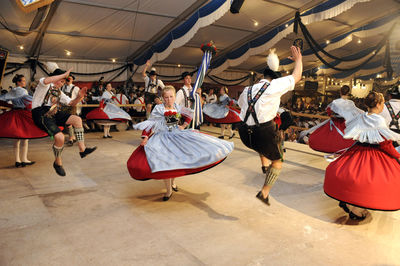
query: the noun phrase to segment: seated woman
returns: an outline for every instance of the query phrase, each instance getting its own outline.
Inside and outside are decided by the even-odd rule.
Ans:
[[[108,83],[105,90],[100,99],[100,107],[93,110],[89,112],[86,116],[86,120],[94,120],[98,124],[103,126],[104,135],[103,138],[113,138],[110,134],[110,127],[117,124],[121,122],[126,122],[131,120],[130,115],[121,108],[112,103],[115,96],[112,91],[112,87],[111,83]]]
[[[300,139],[309,134],[308,143],[313,150],[329,153],[337,152],[343,149],[350,147],[354,142],[354,140],[343,138],[345,128],[346,128],[345,122],[364,112],[355,106],[354,102],[348,99],[351,95],[349,86],[345,85],[341,88],[341,98],[334,100],[327,108],[327,113],[331,118],[305,131],[301,132]]]
[[[172,194],[172,189],[177,191],[177,187],[174,183],[174,178],[203,171],[212,167],[223,161],[233,149],[233,143],[229,142],[189,129],[185,129],[191,121],[192,111],[187,108],[181,107],[175,103],[175,88],[172,86],[167,86],[162,90],[162,95],[164,103],[155,106],[148,120],[135,125],[133,128],[143,130],[141,144],[132,154],[127,163],[128,170],[132,178],[139,180],[156,179],[164,179],[167,191],[162,200],[168,201]],[[179,123],[183,117],[183,124]]]
[[[232,130],[232,124],[235,123],[241,122],[239,115],[241,111],[232,107],[235,102],[234,100],[230,99],[228,95],[227,96],[228,91],[227,87],[221,87],[219,94],[218,101],[215,103],[208,103],[203,106],[203,110],[204,116],[207,121],[212,123],[221,124],[221,134],[219,138],[223,139],[225,130],[228,129],[230,134],[229,135],[229,139],[233,138],[234,134]]]
[[[356,220],[363,220],[366,216],[366,209],[392,211],[400,209],[400,166],[399,161],[400,155],[394,148],[392,141],[400,140],[400,135],[390,130],[387,126],[383,117],[377,114],[382,112],[384,105],[384,96],[380,93],[370,92],[364,101],[368,107],[368,111],[346,122],[346,126],[344,138],[356,141],[355,145],[350,148],[329,165],[326,170],[324,186],[324,190],[327,195],[339,201],[339,205],[345,212],[349,213],[350,218]]]

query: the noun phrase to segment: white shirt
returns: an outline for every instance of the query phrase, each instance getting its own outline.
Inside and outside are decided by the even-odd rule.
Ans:
[[[400,100],[398,99],[390,99],[389,102],[393,110],[395,115],[400,111]],[[392,119],[390,115],[389,111],[385,105],[383,110],[379,115],[383,116],[388,127],[392,120]],[[394,129],[398,129],[393,125],[389,128]],[[399,120],[399,124],[400,126],[400,122]]]
[[[189,107],[191,106],[187,106],[185,102],[185,97],[183,92],[180,88],[176,94],[175,103],[183,107]],[[181,88],[186,91],[186,95],[189,99],[190,95],[190,93],[192,90],[193,89],[192,86],[188,87],[185,85]],[[190,103],[187,104],[190,105]]]
[[[146,92],[155,93],[155,95],[158,91],[158,87],[160,87],[162,90],[165,86],[164,83],[159,79],[156,78],[156,81],[153,81],[147,76],[144,77],[145,85],[145,90]],[[156,85],[151,88],[149,92],[149,88],[148,88],[150,84],[152,84]],[[154,83],[157,81],[157,84]]]
[[[50,87],[54,85],[52,83],[45,85],[44,82],[45,78],[44,77],[40,79],[38,84],[33,95],[32,105],[32,109],[42,106],[43,102]],[[61,91],[60,98],[60,103],[67,105],[71,102],[71,98],[67,96]],[[43,105],[45,106],[50,106],[52,105],[50,97],[49,96],[48,102]]]
[[[206,102],[209,103],[213,103],[217,102],[217,96],[214,94],[208,95],[210,94],[206,94]]]
[[[145,104],[144,99],[144,97],[142,96],[138,98],[134,101],[134,104]],[[145,106],[138,106],[133,108],[135,109],[133,110],[136,110],[138,112],[144,112],[146,111]]]
[[[80,90],[80,88],[72,84],[68,85],[64,85],[63,90],[63,92],[67,94],[71,93],[71,97],[71,99],[75,99],[78,95]],[[71,92],[72,88],[73,88],[72,94]]]
[[[280,102],[280,97],[287,92],[294,89],[295,81],[293,75],[288,76],[272,80],[267,88],[256,103],[255,106],[255,110],[259,123],[264,123],[272,120],[275,118],[279,108]],[[243,122],[248,108],[248,101],[247,97],[248,87],[246,87],[242,93],[239,98],[238,103],[241,109],[240,117]],[[263,79],[258,83],[254,84],[252,88],[252,98],[254,98],[257,93],[261,88],[267,80]],[[246,124],[251,126],[256,124],[252,116],[250,115],[247,120]]]
[[[115,95],[113,93],[106,90],[107,91],[104,91],[101,97],[101,100],[106,99],[113,99],[111,98]]]

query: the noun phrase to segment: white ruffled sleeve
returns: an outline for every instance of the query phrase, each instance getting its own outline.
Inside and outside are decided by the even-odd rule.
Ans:
[[[396,141],[400,140],[400,134],[398,134],[389,129],[386,124],[384,118],[377,114],[369,114],[366,112],[361,114],[346,122],[346,126],[344,138],[356,140],[360,142],[365,143],[377,144],[386,140]]]

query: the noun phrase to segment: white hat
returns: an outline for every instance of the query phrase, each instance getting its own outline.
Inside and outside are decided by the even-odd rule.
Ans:
[[[267,64],[270,69],[276,72],[277,70],[278,72],[279,64],[279,59],[275,52],[276,49],[274,48],[269,50],[271,51],[270,52],[267,58]]]
[[[52,62],[46,62],[45,65],[47,69],[50,73],[52,73],[57,69],[59,69],[58,65],[56,64],[58,63]]]

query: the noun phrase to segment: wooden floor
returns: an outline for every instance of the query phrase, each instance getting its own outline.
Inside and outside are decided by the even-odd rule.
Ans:
[[[337,205],[337,201],[326,196],[322,189],[325,169],[328,164],[321,153],[315,152],[303,144],[286,143],[287,150],[284,168],[271,193],[272,206],[268,207],[255,197],[264,181],[257,154],[243,146],[238,138],[234,137],[235,148],[232,154],[220,165],[202,173],[177,179],[178,190],[167,203],[161,201],[164,191],[163,182],[153,180],[142,182],[131,179],[126,168],[126,161],[139,143],[140,133],[136,131],[112,132],[113,139],[102,139],[100,133],[85,134],[88,146],[97,145],[99,150],[86,158],[80,159],[77,147],[66,147],[63,154],[67,177],[57,177],[52,167],[51,142],[49,138],[30,141],[29,159],[36,161],[35,165],[23,168],[14,168],[13,140],[0,139],[0,265],[400,265],[400,212],[371,212],[367,219],[360,223],[351,221]],[[207,132],[218,132],[218,128],[202,127]]]

